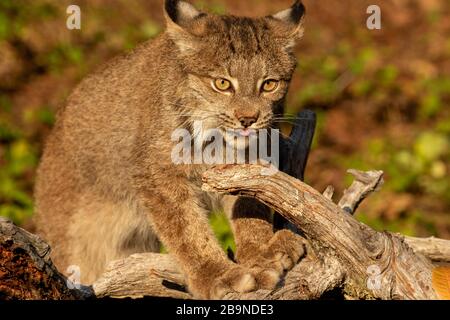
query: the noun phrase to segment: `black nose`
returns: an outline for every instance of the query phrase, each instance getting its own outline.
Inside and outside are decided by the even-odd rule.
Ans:
[[[246,128],[250,127],[250,126],[256,122],[257,122],[257,118],[255,117],[243,117],[239,118],[240,123]]]

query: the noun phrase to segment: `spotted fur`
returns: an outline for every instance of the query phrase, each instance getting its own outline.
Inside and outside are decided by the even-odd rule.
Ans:
[[[54,261],[63,270],[72,265],[80,266],[83,283],[91,283],[102,273],[109,262],[137,252],[157,252],[161,241],[177,261],[187,276],[190,291],[200,298],[220,298],[229,291],[248,291],[263,287],[273,287],[283,270],[290,267],[299,257],[301,248],[295,236],[288,232],[273,234],[268,209],[250,199],[242,198],[229,203],[238,248],[237,257],[239,264],[230,261],[221,249],[208,224],[207,213],[217,198],[201,192],[201,175],[208,167],[203,165],[173,165],[170,154],[175,142],[171,141],[171,133],[178,127],[189,128],[195,120],[202,120],[208,128],[241,128],[240,117],[259,116],[252,125],[256,130],[272,126],[271,118],[281,110],[295,66],[293,43],[301,37],[304,6],[298,2],[293,7],[273,16],[258,18],[247,18],[201,13],[186,1],[166,0],[165,5],[166,31],[157,38],[143,44],[131,53],[116,58],[82,81],[70,96],[58,115],[56,124],[47,142],[38,173],[35,192],[37,230],[52,244]],[[211,81],[217,78],[227,78],[234,84],[234,91],[228,94],[213,89]],[[269,77],[281,81],[277,91],[266,95],[260,91],[261,82]]]

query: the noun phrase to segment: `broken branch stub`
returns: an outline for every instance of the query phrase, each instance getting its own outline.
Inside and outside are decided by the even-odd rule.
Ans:
[[[383,171],[371,171],[365,172],[357,170],[351,169],[347,172],[353,175],[355,179],[351,186],[343,192],[345,193],[337,205],[350,214],[352,214],[355,212],[361,202],[371,193],[379,190],[384,183],[383,176]]]

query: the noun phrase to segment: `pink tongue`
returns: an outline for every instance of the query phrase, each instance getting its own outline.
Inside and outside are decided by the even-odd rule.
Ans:
[[[248,137],[250,134],[250,130],[248,129],[244,129],[240,131],[240,134],[245,137]]]

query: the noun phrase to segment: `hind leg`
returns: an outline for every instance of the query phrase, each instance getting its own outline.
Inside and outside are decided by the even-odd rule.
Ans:
[[[159,242],[144,215],[133,202],[126,202],[114,203],[89,194],[82,197],[78,209],[69,221],[68,236],[69,243],[67,264],[79,267],[82,283],[90,284],[96,280],[105,270],[109,262],[126,257],[134,253],[159,252]]]

